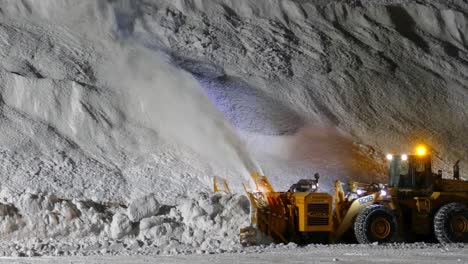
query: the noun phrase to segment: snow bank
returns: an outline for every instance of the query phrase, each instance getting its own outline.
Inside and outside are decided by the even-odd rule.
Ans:
[[[168,205],[160,204],[152,194],[136,199],[128,206],[116,204],[100,204],[89,201],[67,200],[58,198],[53,195],[27,193],[16,198],[13,203],[0,203],[0,235],[3,241],[9,240],[52,239],[59,241],[95,239],[100,240],[104,239],[115,241],[132,239],[149,243],[161,251],[174,252],[202,250],[209,252],[232,250],[239,247],[239,228],[247,224],[249,209],[249,203],[246,196],[198,193],[185,198],[180,198],[176,205]]]

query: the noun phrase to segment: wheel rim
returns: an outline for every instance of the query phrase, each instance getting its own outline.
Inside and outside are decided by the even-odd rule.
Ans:
[[[468,232],[468,221],[465,217],[461,215],[456,215],[458,216],[453,217],[450,224],[452,231],[456,233],[464,233]]]
[[[374,237],[378,239],[384,239],[388,237],[391,231],[391,225],[389,221],[386,218],[382,217],[377,217],[371,224],[371,231]]]

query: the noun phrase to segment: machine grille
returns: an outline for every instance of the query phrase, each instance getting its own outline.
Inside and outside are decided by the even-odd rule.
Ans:
[[[308,211],[307,216],[307,224],[310,226],[324,226],[329,225],[329,204],[308,204],[307,211]]]

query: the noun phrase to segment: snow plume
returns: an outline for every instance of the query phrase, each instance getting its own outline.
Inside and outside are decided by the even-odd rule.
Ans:
[[[162,52],[164,46],[158,38],[140,39],[135,30],[135,20],[141,11],[137,4],[131,2],[119,1],[113,4],[112,12],[115,20],[114,35],[122,41],[121,51],[113,56],[100,70],[105,80],[109,80],[110,84],[117,89],[123,101],[123,108],[127,110],[131,119],[135,120],[143,126],[151,129],[163,138],[173,143],[185,145],[206,159],[206,163],[226,171],[225,176],[244,178],[230,179],[240,188],[240,181],[249,181],[251,172],[261,170],[249,153],[240,139],[235,128],[214,105],[209,99],[196,79],[188,72],[175,66],[170,57]],[[152,46],[151,50],[142,46]]]
[[[247,151],[235,130],[209,100],[198,83],[192,75],[172,65],[170,59],[164,54],[133,45],[124,44],[118,56],[113,56],[106,64],[101,66],[100,73],[110,86],[117,88],[123,107],[127,112],[130,119],[135,121],[141,126],[152,129],[159,136],[171,142],[184,144],[205,158],[208,164],[214,164],[214,166],[224,166],[226,170],[235,172],[247,179],[250,172],[259,170]]]
[[[307,125],[292,135],[282,136],[265,136],[246,133],[245,137],[250,139],[247,145],[254,146],[251,150],[263,165],[265,172],[277,190],[284,190],[300,179],[313,178],[314,173],[320,173],[321,191],[332,191],[334,179],[344,182],[351,180],[356,181],[385,181],[385,163],[381,154],[368,146],[354,143],[349,137],[332,127]]]

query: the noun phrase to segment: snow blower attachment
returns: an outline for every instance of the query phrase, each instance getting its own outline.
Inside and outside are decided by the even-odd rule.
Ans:
[[[256,191],[250,191],[244,186],[251,204],[251,221],[250,226],[241,229],[241,244],[245,246],[254,245],[265,242],[286,243],[293,242],[300,243],[317,241],[318,235],[313,237],[307,236],[308,232],[319,232],[327,238],[333,227],[332,214],[332,197],[327,193],[319,193],[318,173],[314,179],[304,179],[295,184],[286,192],[275,192],[267,177],[256,173],[252,173],[252,178],[256,188]]]

